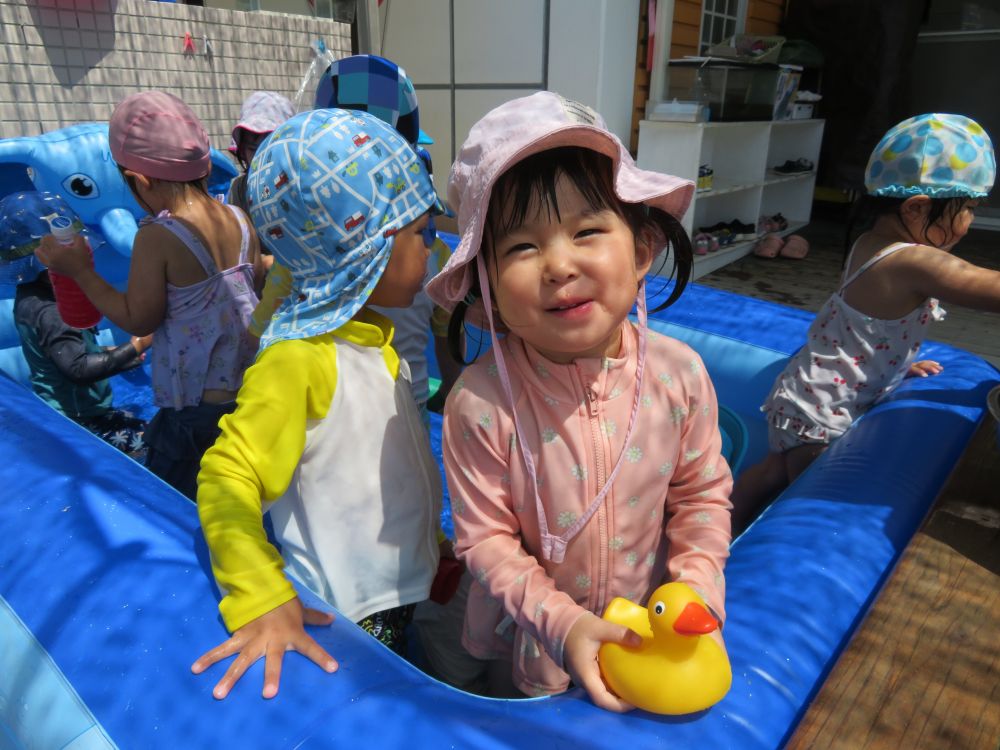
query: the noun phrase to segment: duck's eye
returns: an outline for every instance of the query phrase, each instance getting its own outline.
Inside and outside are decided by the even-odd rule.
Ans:
[[[662,615],[665,610],[665,606],[663,602],[656,602],[654,606],[654,613],[657,615]]]

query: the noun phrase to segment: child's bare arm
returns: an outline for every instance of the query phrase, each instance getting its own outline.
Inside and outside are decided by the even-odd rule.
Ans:
[[[153,225],[140,229],[135,238],[126,292],[120,292],[107,282],[98,274],[89,260],[84,239],[77,235],[72,245],[62,245],[50,235],[43,238],[36,253],[40,261],[52,270],[73,278],[102,314],[125,331],[136,336],[145,336],[155,331],[164,320],[166,309],[166,264],[163,243],[157,240]]]
[[[250,666],[263,656],[266,660],[262,697],[273,698],[278,692],[284,653],[291,650],[301,653],[330,674],[338,669],[337,661],[305,631],[304,625],[329,625],[334,619],[332,614],[303,607],[299,599],[295,598],[256,618],[234,632],[230,638],[198,658],[191,667],[193,673],[200,674],[213,664],[234,654],[239,654],[213,689],[213,697],[223,700]]]
[[[900,253],[899,261],[894,271],[899,274],[900,282],[909,285],[919,296],[936,298],[946,303],[951,303],[978,310],[1000,312],[1000,272],[977,266],[942,250],[923,246],[917,246],[905,253]]]
[[[262,253],[259,238],[255,231],[251,231],[250,238],[250,255],[254,268],[254,288],[259,297],[263,289],[267,272],[273,262],[273,256],[267,256],[271,260],[266,262]]]

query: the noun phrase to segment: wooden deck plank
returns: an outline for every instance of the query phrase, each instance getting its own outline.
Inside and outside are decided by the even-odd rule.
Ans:
[[[862,627],[838,662],[788,746],[788,750],[823,747],[838,750],[896,750],[903,748],[991,750],[1000,746],[1000,550],[1000,455],[995,447],[994,426],[988,422],[981,427],[952,479],[921,531],[915,537]]]

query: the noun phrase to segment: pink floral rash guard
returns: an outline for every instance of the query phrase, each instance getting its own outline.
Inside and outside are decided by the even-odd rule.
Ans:
[[[572,626],[587,610],[600,615],[613,597],[621,596],[644,605],[654,589],[666,580],[683,580],[699,592],[719,617],[724,617],[724,566],[731,537],[730,507],[731,472],[721,453],[716,394],[699,356],[685,344],[650,331],[637,420],[629,445],[623,444],[633,406],[639,330],[625,321],[620,358],[586,359],[567,364],[551,363],[514,334],[501,341],[525,441],[536,460],[540,496],[549,529],[558,535],[585,513],[624,450],[624,465],[599,510],[568,546],[563,563],[541,559],[538,512],[492,351],[465,370],[449,399],[444,419],[444,456],[457,538],[456,550],[474,576],[467,609],[462,643],[476,657],[514,659],[514,684],[531,696],[564,690],[570,679],[562,668],[563,644]]]

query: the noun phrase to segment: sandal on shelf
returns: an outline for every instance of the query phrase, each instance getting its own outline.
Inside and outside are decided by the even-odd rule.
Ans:
[[[771,171],[778,174],[787,175],[801,174],[811,172],[814,168],[813,162],[804,158],[800,158],[795,160],[787,160],[781,165],[773,167]]]
[[[709,235],[705,233],[700,233],[695,236],[692,244],[695,255],[707,255],[711,244],[714,239]]]
[[[756,227],[752,224],[740,222],[739,219],[735,219],[729,223],[728,226],[736,241],[744,241],[756,239]]]
[[[764,215],[759,217],[757,224],[757,233],[760,238],[768,234],[779,231],[778,225],[771,217]]]
[[[766,235],[756,243],[753,249],[753,254],[759,257],[766,258],[774,258],[778,256],[781,251],[785,241],[780,235],[771,233]]]
[[[806,257],[809,251],[809,244],[806,239],[798,235],[791,235],[786,238],[783,246],[780,249],[779,253],[781,257],[795,259],[802,259]]]

